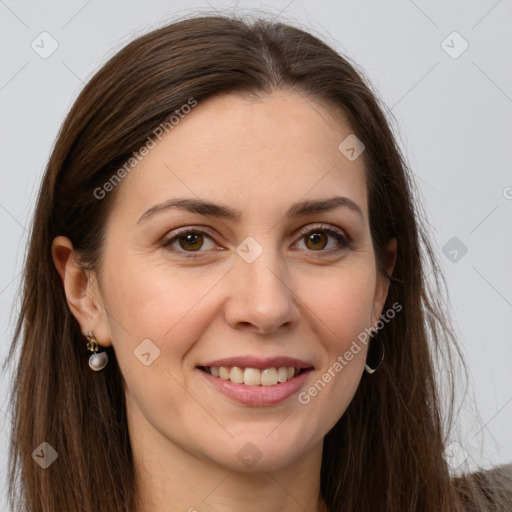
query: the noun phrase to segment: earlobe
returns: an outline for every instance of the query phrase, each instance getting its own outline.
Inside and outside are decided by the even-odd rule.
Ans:
[[[52,256],[54,263],[62,282],[67,302],[71,312],[78,322],[83,333],[93,330],[103,331],[99,325],[105,321],[102,314],[103,308],[99,299],[93,295],[99,295],[99,290],[92,294],[92,289],[96,287],[96,283],[91,272],[84,269],[75,256],[72,243],[66,236],[57,236],[52,243]],[[100,345],[108,345],[105,339],[101,339]]]

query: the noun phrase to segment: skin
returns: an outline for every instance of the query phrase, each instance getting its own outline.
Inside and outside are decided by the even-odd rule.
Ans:
[[[68,304],[84,333],[93,330],[101,346],[113,345],[125,382],[129,428],[141,493],[140,512],[172,510],[259,511],[321,510],[320,473],[323,438],[349,406],[363,374],[367,348],[363,348],[306,406],[294,396],[275,406],[249,407],[235,402],[217,392],[196,366],[223,357],[254,355],[264,357],[286,355],[309,361],[315,366],[301,390],[306,390],[348,350],[360,332],[378,322],[388,291],[388,281],[378,274],[370,235],[363,157],[350,162],[337,147],[352,132],[346,123],[336,122],[325,107],[292,92],[276,91],[256,100],[228,94],[201,102],[119,184],[108,223],[100,274],[80,270],[69,239],[57,236],[52,247],[54,261],[63,281]],[[239,220],[220,219],[175,209],[166,210],[137,223],[144,212],[156,204],[176,197],[202,198],[242,211]],[[285,217],[286,210],[297,201],[329,198],[335,195],[348,197],[362,209],[363,219],[346,207],[293,219]],[[210,228],[211,234],[198,241],[174,240],[173,247],[182,254],[199,247],[199,258],[185,258],[158,243],[178,227]],[[319,222],[348,236],[351,243],[337,254],[329,250],[344,246],[328,233],[315,244],[296,231],[302,227],[318,228]],[[253,237],[264,251],[250,264],[235,251],[247,236]],[[133,353],[144,339],[148,338],[161,352],[147,367]],[[252,443],[262,456],[256,464],[248,468],[236,455],[245,444]],[[396,256],[396,240],[388,245],[388,273],[392,272]]]

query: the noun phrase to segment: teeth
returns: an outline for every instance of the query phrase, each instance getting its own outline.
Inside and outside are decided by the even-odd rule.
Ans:
[[[288,379],[288,375],[287,368],[285,367],[279,367],[278,372],[278,382],[283,383],[281,382],[286,382]]]
[[[244,384],[252,386],[259,386],[261,381],[261,373],[259,369],[251,368],[246,368],[244,372],[244,378],[243,380]]]
[[[243,370],[239,367],[232,367],[229,373],[229,380],[234,383],[242,383],[244,382],[245,374]]]
[[[292,379],[295,375],[299,373],[299,370],[293,367],[266,368],[262,370],[248,367],[244,368],[243,367],[206,367],[205,370],[213,376],[239,384],[243,384],[251,386],[271,386],[286,382],[288,380]]]
[[[269,369],[264,369],[261,373],[261,385],[265,386],[269,386],[276,385],[278,381],[278,374],[276,369],[275,368],[271,368]]]

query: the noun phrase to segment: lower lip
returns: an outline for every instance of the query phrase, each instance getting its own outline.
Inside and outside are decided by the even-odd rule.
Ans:
[[[268,406],[277,404],[286,400],[299,391],[312,369],[305,370],[297,376],[285,382],[270,386],[253,386],[242,384],[237,384],[230,381],[215,377],[205,371],[197,369],[219,392],[240,403],[251,406]]]

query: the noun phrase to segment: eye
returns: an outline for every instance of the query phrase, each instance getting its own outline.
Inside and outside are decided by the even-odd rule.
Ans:
[[[200,249],[208,250],[215,247],[211,234],[203,229],[193,229],[189,227],[174,231],[162,241],[161,246],[177,254],[182,257],[195,258],[201,256],[195,253],[205,252]],[[349,242],[347,237],[340,231],[332,227],[322,225],[304,228],[299,231],[301,237],[299,241],[305,240],[305,244],[307,252],[318,252],[331,254],[340,252],[349,248]],[[328,250],[324,250],[329,242],[329,238],[334,238],[340,247],[329,248]],[[205,247],[205,241],[209,241],[210,245]]]
[[[319,252],[336,253],[348,249],[349,245],[347,237],[340,231],[334,228],[321,225],[317,226],[304,228],[299,231],[301,237],[300,241],[304,240],[304,243],[307,249],[314,252]],[[330,248],[328,250],[324,250],[328,244],[329,241],[329,237],[333,238],[338,241],[338,247]]]
[[[187,257],[197,257],[196,252],[200,252],[201,247],[203,247],[205,238],[211,242],[212,246],[206,248],[213,248],[215,245],[209,233],[201,229],[196,229],[186,228],[172,232],[170,237],[166,238],[162,243],[162,247],[167,248],[173,252],[180,253],[180,256]]]

